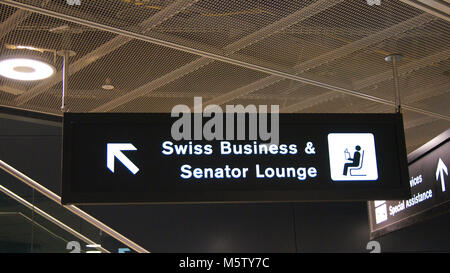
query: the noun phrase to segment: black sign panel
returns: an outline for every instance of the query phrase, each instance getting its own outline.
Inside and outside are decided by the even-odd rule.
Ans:
[[[364,200],[405,198],[409,196],[409,188],[402,118],[400,114],[279,114],[279,141],[277,146],[260,140],[173,140],[171,133],[172,124],[178,119],[166,114],[108,114],[64,113],[62,202],[83,204],[120,203],[172,203],[239,202],[282,202],[316,200]]]
[[[450,209],[450,186],[448,174],[448,166],[450,166],[450,129],[449,129],[412,153],[408,156],[410,177],[409,182],[412,196],[406,200],[387,201],[383,200],[373,201],[368,202],[371,237],[374,238],[438,215],[448,212]]]

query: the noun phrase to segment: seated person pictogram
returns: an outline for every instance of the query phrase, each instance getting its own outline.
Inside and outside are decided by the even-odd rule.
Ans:
[[[362,168],[363,162],[364,152],[358,144],[355,148],[354,154],[352,159],[347,149],[343,152],[346,154],[346,160],[351,161],[349,162],[344,164],[343,176],[344,175],[348,176],[349,172],[350,172],[350,176],[364,175],[362,174],[352,174],[353,169],[354,170],[358,170]]]

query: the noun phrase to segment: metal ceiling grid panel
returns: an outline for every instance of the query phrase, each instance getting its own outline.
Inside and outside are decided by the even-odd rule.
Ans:
[[[70,112],[167,112],[178,103],[192,105],[193,96],[202,96],[207,103],[280,104],[281,111],[292,112],[391,112],[394,107],[336,92],[336,87],[341,87],[393,101],[394,97],[391,66],[382,59],[386,55],[396,52],[403,53],[404,59],[399,63],[400,89],[404,103],[449,117],[450,23],[399,1],[383,1],[381,6],[368,6],[365,0],[253,1],[182,0],[176,1],[144,0],[80,1],[81,5],[68,5],[65,0],[20,0],[13,3],[25,3],[41,8],[40,12],[52,17],[0,4],[0,54],[5,57],[19,51],[6,49],[5,44],[20,44],[59,50],[66,43],[78,54],[70,59],[69,91],[66,100]],[[59,72],[53,78],[38,82],[21,82],[0,78],[0,104],[51,113],[60,114],[61,94],[61,57],[57,57],[55,65]],[[448,128],[449,122],[405,111],[408,148],[422,141],[409,132],[421,128],[422,135],[430,136],[439,128]],[[314,80],[331,87],[325,88],[257,71],[254,65],[278,71]],[[21,54],[44,57],[52,63],[53,53],[20,50]],[[101,85],[109,78],[116,87],[112,90],[102,90]],[[209,53],[230,58],[235,65],[220,61]],[[82,19],[76,25],[68,16]],[[172,50],[167,42],[182,46]],[[126,33],[138,34],[143,36],[126,35]]]
[[[157,90],[157,92],[191,92],[194,94],[198,94],[211,93],[220,94],[262,78],[267,75],[267,74],[240,67],[220,62],[215,62],[202,67],[168,84]]]
[[[84,69],[72,76],[69,82],[69,90],[79,90],[79,92],[87,94],[95,94],[95,98],[87,98],[86,103],[84,106],[79,103],[73,103],[69,100],[66,104],[74,111],[87,112],[111,100],[122,96],[126,93],[158,78],[175,69],[179,66],[194,60],[198,56],[155,45],[150,45],[144,42],[136,40],[131,41],[117,49],[112,53],[91,64]],[[106,90],[100,89],[106,79],[110,79],[115,88],[112,90]],[[133,111],[132,107],[129,111]],[[71,95],[74,92],[70,91]]]
[[[288,28],[238,52],[243,55],[247,55],[280,65],[293,68],[296,65],[300,66],[301,70],[311,69],[308,66],[304,67],[301,63],[309,60],[338,48],[374,34],[385,29],[419,15],[420,11],[405,9],[399,12],[405,5],[394,1],[390,1],[381,6],[373,6],[369,7],[364,1],[334,1],[338,3],[326,9],[293,25]],[[363,48],[364,44],[359,47]]]
[[[394,112],[394,108],[385,105],[381,105],[370,101],[355,97],[344,95],[340,102],[339,98],[333,102],[336,106],[337,112],[348,113],[371,113],[390,112]],[[324,105],[324,103],[320,103],[320,105]],[[367,112],[366,109],[370,109]]]
[[[285,113],[307,112],[317,104],[326,104],[337,98],[341,98],[343,95],[339,93],[330,91],[320,87],[303,84],[299,84],[298,82],[287,80],[283,80],[262,89],[254,93],[246,96],[252,96],[263,98],[272,94],[284,99],[280,103],[280,112]],[[243,103],[242,99],[246,97],[237,99]],[[274,104],[274,101],[266,103],[269,104]],[[325,113],[329,112],[328,109]]]
[[[3,5],[1,5],[0,8],[0,22],[3,23],[9,18],[11,18],[10,16],[14,14],[18,9],[9,6]]]
[[[414,103],[414,106],[418,107],[432,111],[436,109],[440,109],[442,110],[438,111],[444,115],[450,115],[450,109],[449,105],[450,97],[450,93],[446,91],[446,93],[438,97],[436,96],[430,97],[418,102]]]
[[[239,51],[235,54],[230,55],[235,58],[259,65],[272,67],[285,72],[295,74],[297,71],[293,68],[297,65],[321,55],[331,50],[345,45],[345,43],[341,41],[336,41],[331,38],[316,34],[300,35],[294,36],[289,33],[277,33],[268,38]]]
[[[360,50],[343,58],[331,62],[315,69],[309,71],[314,74],[325,75],[332,79],[353,83],[370,76],[382,73],[390,68],[390,64],[385,62],[384,57],[391,52],[401,52],[406,57],[398,64],[402,66],[412,62],[418,62],[427,56],[436,54],[444,50],[448,50],[450,42],[450,31],[444,34],[439,31],[435,31],[433,36],[429,34],[429,27],[435,25],[433,21],[428,24],[421,27],[420,29],[416,28],[380,42],[369,47]],[[426,44],[421,35],[416,35],[420,30],[427,39]],[[449,24],[440,20],[439,23],[445,23],[447,28],[450,28]]]
[[[295,18],[288,20],[284,20],[290,15],[306,7],[315,1],[308,0],[308,1],[245,1],[201,1],[195,7],[204,11],[202,16],[198,18],[201,22],[198,26],[212,22],[217,26],[228,27],[228,36],[220,35],[213,35],[215,43],[210,44],[216,47],[226,49],[225,54],[230,54],[268,37],[295,22]],[[270,26],[277,27],[271,30]],[[202,39],[197,41],[203,43]],[[234,23],[229,24],[230,20]],[[178,19],[175,16],[173,20]]]
[[[388,42],[384,45],[384,49],[389,52],[394,52],[393,50],[397,50],[396,52],[401,52],[411,60],[419,59],[429,55],[431,55],[449,48],[450,36],[449,27],[450,29],[450,22],[437,18],[436,18],[427,23],[412,29],[404,33],[398,37],[396,42]]]
[[[450,76],[447,72],[450,67],[450,60],[448,59],[442,61],[430,62],[421,67],[415,64],[412,67],[407,64],[400,66],[399,72],[401,76],[399,80],[399,86],[401,97],[401,101],[406,104],[418,107],[448,115],[449,107],[449,99],[448,95],[450,91]],[[395,93],[393,85],[393,80],[392,73],[381,73],[374,76],[373,84],[368,85],[361,90],[362,92],[392,99]],[[445,107],[438,107],[432,104],[424,104],[420,102],[431,97],[435,97],[448,105]]]
[[[178,98],[181,97],[184,105],[192,106],[194,96],[203,96],[206,104],[207,98],[212,98],[233,88],[239,87],[242,83],[252,82],[266,76],[266,74],[219,62],[215,62],[207,66],[202,67],[186,76],[180,78],[164,85],[154,90],[150,88],[144,95],[112,109],[115,112],[119,111],[124,112],[158,112],[163,110],[163,112],[170,112],[173,106],[178,105]],[[164,104],[168,107],[161,105],[161,96],[155,96],[152,94],[172,94],[164,99]],[[188,98],[184,98],[187,94],[191,94]],[[172,101],[174,103],[165,103]],[[227,74],[227,77],[222,76]],[[145,104],[141,100],[146,102]]]
[[[304,106],[304,108],[300,111],[304,112],[311,113],[339,113],[343,111],[341,111],[349,102],[350,98],[347,96],[339,96],[341,97],[336,97],[328,99],[328,103],[322,103],[312,102],[309,104]]]
[[[279,77],[278,79],[279,81],[267,86],[261,86],[261,88],[252,92],[253,95],[276,95],[274,96],[287,95],[291,96],[294,98],[300,95],[302,99],[308,94],[309,88],[301,88],[309,85],[291,80],[287,80],[283,78]],[[310,90],[313,91],[315,90]]]
[[[155,14],[174,2],[169,0],[165,1],[152,1],[158,4],[139,5],[139,3],[144,1],[112,0],[86,1],[80,0],[80,5],[74,4],[70,5],[67,0],[59,0],[55,1],[45,0],[20,0],[22,1],[15,1],[39,7],[62,14],[68,14],[91,21],[101,22],[113,27],[133,29],[136,30],[140,28],[136,25]]]
[[[264,27],[273,23],[313,2],[312,0],[304,1],[291,1],[287,2],[275,1],[222,1],[211,0],[207,1],[199,1],[182,12],[171,18],[154,30],[173,35],[173,41],[180,41],[178,38],[194,41],[200,44],[206,44],[217,49],[221,49]]]
[[[449,128],[449,122],[445,121],[441,119],[431,119],[433,120],[428,120],[417,126],[411,128],[405,131],[406,143],[407,149],[407,153],[411,152],[418,148],[431,139],[436,136],[443,132]]]
[[[147,97],[142,97],[129,102],[119,106],[109,112],[115,112],[119,113],[124,112],[128,112],[131,108],[136,113],[147,113],[151,112],[158,113],[170,112],[174,105],[183,104],[189,106],[189,107],[193,106],[193,98],[189,97],[181,97],[183,98],[175,97],[151,97],[145,96]]]
[[[48,92],[43,93],[38,95],[34,97],[23,106],[24,109],[29,109],[35,111],[55,114],[60,115],[62,115],[61,109],[61,92],[60,90],[59,95],[52,94]],[[62,85],[58,83],[57,87],[58,86],[62,88]]]
[[[152,97],[152,93],[163,94],[167,93],[174,95],[178,93],[183,96],[188,93],[192,94],[190,102],[194,96],[201,96],[205,95],[211,97],[211,94],[219,94],[227,91],[231,88],[237,87],[243,83],[252,82],[266,76],[266,74],[224,63],[215,62],[208,65],[200,66],[194,65],[194,70],[190,73],[183,72],[175,75],[169,79],[163,80],[161,84],[159,79],[150,81],[138,89],[135,89],[131,92],[142,89],[141,95],[137,96],[131,100],[125,100],[122,104],[122,101],[109,109],[110,111],[114,110],[118,107],[124,111],[136,111],[136,106],[131,102],[135,101],[138,105],[142,105],[139,99],[145,97]],[[147,99],[146,101],[150,103],[145,108],[138,111],[142,112],[154,112],[161,107],[157,107]],[[171,111],[171,107],[164,111]],[[125,103],[128,107],[124,107]],[[190,72],[192,70],[186,70]]]

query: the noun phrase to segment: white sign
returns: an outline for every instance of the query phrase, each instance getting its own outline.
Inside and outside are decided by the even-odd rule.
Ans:
[[[388,218],[388,214],[387,210],[386,201],[384,200],[380,200],[382,201],[374,201],[375,207],[375,215],[376,223],[378,224],[383,222],[387,220]]]
[[[374,137],[372,133],[329,133],[328,137],[329,154],[331,177],[333,181],[373,181],[378,179],[378,174],[376,154]]]

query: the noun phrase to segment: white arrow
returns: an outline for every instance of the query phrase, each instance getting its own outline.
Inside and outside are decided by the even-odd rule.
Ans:
[[[128,159],[121,151],[138,150],[130,143],[107,143],[107,166],[109,170],[114,173],[114,158],[116,157],[124,166],[128,168],[128,170],[134,174],[136,174],[139,170],[139,168]]]
[[[448,171],[447,167],[444,163],[440,157],[439,159],[436,171],[436,180],[439,181],[439,175],[441,178],[442,191],[444,192],[446,191],[445,186],[444,171],[447,176],[448,176]]]

